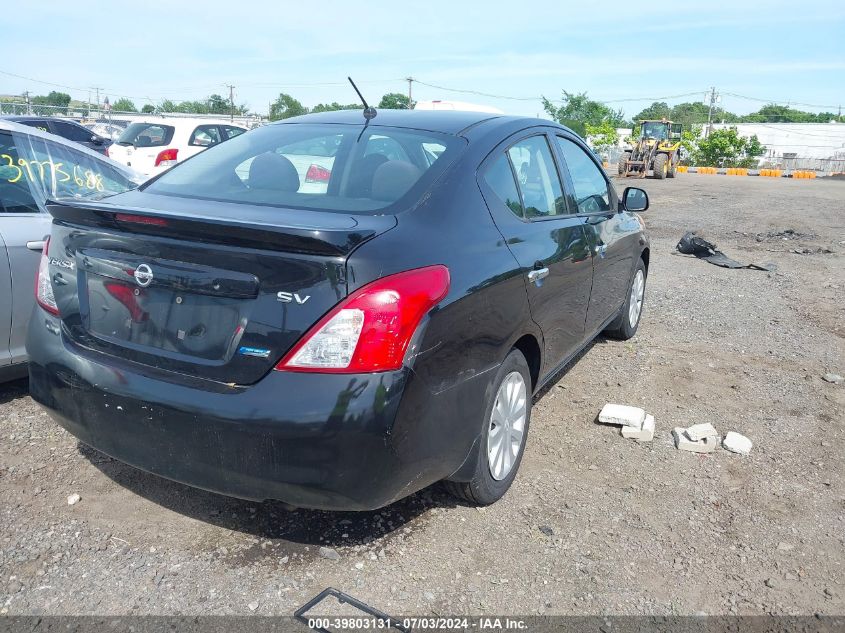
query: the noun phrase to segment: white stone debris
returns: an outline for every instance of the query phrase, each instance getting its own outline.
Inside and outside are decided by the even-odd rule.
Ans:
[[[72,506],[73,505],[77,504],[81,500],[81,496],[77,493],[73,493],[67,497],[67,504]]]
[[[688,427],[686,430],[686,434],[689,439],[695,442],[698,442],[703,439],[710,437],[716,437],[718,434],[714,426],[710,423],[701,423]]]
[[[753,447],[753,444],[750,439],[736,432],[730,431],[725,436],[722,442],[722,445],[726,450],[743,455],[748,455]]]
[[[698,453],[710,453],[714,451],[720,442],[718,436],[709,436],[697,441],[692,440],[687,434],[687,429],[680,427],[675,427],[672,432],[676,449]]]
[[[646,417],[646,412],[641,408],[623,405],[609,403],[604,406],[599,414],[599,422],[604,424],[630,426],[641,429]]]
[[[632,426],[623,426],[621,429],[621,433],[623,437],[636,440],[641,442],[652,441],[654,436],[655,426],[655,417],[647,414],[641,428],[638,429]]]

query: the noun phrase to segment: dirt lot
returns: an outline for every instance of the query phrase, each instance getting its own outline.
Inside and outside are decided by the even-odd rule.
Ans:
[[[334,586],[384,610],[399,614],[552,614],[845,613],[845,426],[845,386],[822,381],[825,372],[845,373],[845,182],[683,175],[672,181],[642,181],[653,202],[646,216],[653,247],[645,316],[637,338],[625,343],[599,339],[537,399],[526,455],[514,486],[502,502],[482,510],[456,504],[437,486],[374,514],[340,514],[286,510],[279,503],[253,504],[202,492],[137,471],[81,445],[47,418],[27,395],[25,381],[0,386],[0,602],[3,613],[88,614],[288,614],[326,586]],[[748,435],[756,446],[748,458],[720,450],[708,457],[678,452],[671,443],[671,427],[707,421]],[[593,423],[599,408],[608,401],[641,405],[656,416],[658,431],[653,444],[640,444],[620,438],[617,429]],[[777,271],[728,270],[673,253],[675,242],[691,228],[701,229],[737,260],[776,263]],[[69,507],[67,496],[81,494],[81,502]]]

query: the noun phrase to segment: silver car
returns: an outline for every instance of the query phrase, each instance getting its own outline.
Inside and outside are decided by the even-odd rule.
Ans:
[[[99,199],[134,188],[143,181],[143,177],[122,165],[80,145],[51,134],[0,118],[0,382],[25,375],[27,358],[24,343],[34,300],[34,286],[42,250],[50,231],[51,217],[46,210],[45,201],[49,199]]]

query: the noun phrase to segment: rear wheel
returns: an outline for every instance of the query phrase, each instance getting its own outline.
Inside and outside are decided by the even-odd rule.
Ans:
[[[475,470],[469,482],[444,481],[444,485],[451,494],[475,505],[489,505],[501,498],[510,487],[516,476],[524,451],[530,421],[531,405],[531,380],[528,365],[522,353],[514,348],[508,355],[496,374],[484,412],[485,425],[479,444]]]
[[[630,152],[624,152],[621,156],[618,163],[618,175],[624,175],[627,170],[627,164],[631,157],[632,153]]]
[[[629,286],[626,299],[617,317],[606,329],[604,333],[609,337],[627,341],[636,334],[642,313],[647,274],[644,262],[640,259]]]
[[[668,156],[665,154],[659,154],[654,158],[653,165],[653,171],[655,179],[665,179],[668,173]]]

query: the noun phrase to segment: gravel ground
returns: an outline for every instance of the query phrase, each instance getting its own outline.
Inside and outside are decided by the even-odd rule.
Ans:
[[[130,468],[82,445],[55,424],[28,398],[25,381],[0,385],[0,612],[14,614],[287,614],[327,586],[337,587],[383,610],[399,614],[842,614],[845,610],[845,491],[843,476],[845,385],[823,382],[825,372],[845,374],[845,182],[681,175],[675,180],[639,182],[652,196],[647,218],[653,245],[646,310],[637,338],[624,343],[599,339],[537,399],[527,452],[515,484],[504,500],[483,510],[454,503],[437,485],[379,512],[360,514],[289,511],[280,503],[253,504],[188,488]],[[706,421],[748,435],[756,445],[748,458],[720,450],[706,457],[675,451],[671,428]],[[657,417],[657,434],[651,444],[621,439],[616,428],[595,424],[596,412],[608,401],[641,405]],[[685,229],[700,229],[737,260],[776,263],[776,272],[722,269],[672,251]],[[72,493],[82,500],[68,506]]]

